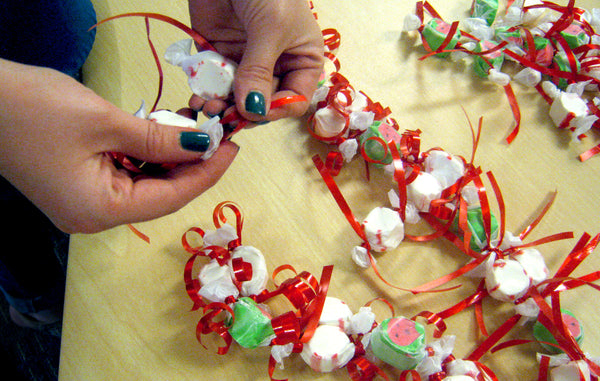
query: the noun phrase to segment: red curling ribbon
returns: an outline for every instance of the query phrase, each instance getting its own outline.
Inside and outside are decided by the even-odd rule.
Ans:
[[[299,319],[293,311],[290,311],[272,319],[271,323],[276,337],[271,341],[271,345],[283,345],[297,341],[300,336],[301,329]]]
[[[350,207],[347,203],[345,199],[334,180],[331,176],[327,168],[318,155],[314,155],[312,159],[317,169],[321,175],[324,181],[341,210],[344,215],[356,233],[363,241],[367,242],[366,236],[362,228],[355,217]]]
[[[383,298],[378,297],[371,300],[365,304],[365,307],[370,307],[374,302],[379,301],[380,301],[386,304],[390,310],[392,318],[393,317],[395,317],[395,310],[392,304],[384,298]]]
[[[132,225],[133,224],[127,224],[127,227],[139,238],[150,244],[150,238]]]
[[[202,238],[204,237],[205,233],[201,228],[193,227],[189,229],[182,235],[182,245],[185,250],[190,253],[195,254],[199,252],[202,249],[203,245],[195,247],[192,247],[189,243],[187,239],[187,234],[193,232],[198,234]]]
[[[441,319],[445,319],[450,317],[473,305],[478,303],[482,300],[489,295],[484,286],[483,288],[481,282],[476,292],[451,307],[450,307],[445,310],[438,313],[437,314]]]
[[[145,20],[147,40],[153,56],[157,69],[159,77],[158,89],[156,98],[154,103],[151,109],[150,108],[150,113],[155,111],[158,103],[161,97],[163,88],[163,72],[159,57],[150,37],[150,29],[149,18],[145,16],[144,20]]]
[[[466,360],[477,361],[516,325],[520,319],[522,315],[515,314],[504,322],[503,324],[485,339],[472,353],[467,356]]]
[[[422,311],[411,318],[411,320],[416,321],[419,316],[425,318],[428,325],[434,325],[435,329],[433,335],[434,338],[438,338],[442,337],[447,328],[446,324],[443,318],[438,314],[428,311]]]
[[[340,34],[336,29],[332,28],[327,28],[322,30],[322,34],[324,38],[324,44],[326,48],[330,51],[332,51],[336,49],[340,46],[341,39],[341,35]]]
[[[548,379],[548,373],[549,367],[550,357],[545,355],[542,355],[541,357],[539,369],[538,374],[538,381],[547,381]]]
[[[477,380],[480,381],[489,381],[490,378],[491,380],[492,381],[498,381],[498,378],[494,372],[488,367],[482,363],[478,361],[474,361],[476,366],[480,371],[479,375],[477,376]]]
[[[235,226],[238,237],[233,243],[234,248],[241,244],[241,233],[242,233],[244,217],[238,204],[230,201],[225,201],[218,204],[215,208],[213,214],[213,223],[217,229],[222,227],[222,223],[227,223],[227,219],[224,214],[224,209],[227,208],[231,210],[235,214],[236,220]]]
[[[125,13],[109,17],[92,26],[89,30],[91,30],[102,24],[115,19],[129,17],[141,17],[159,20],[171,24],[189,35],[195,42],[197,46],[203,50],[209,50],[216,51],[216,49],[202,36],[197,32],[186,25],[170,17],[161,14],[144,12],[133,12],[131,13]]]
[[[600,144],[586,151],[579,156],[579,160],[582,162],[583,162],[600,153]]]
[[[570,253],[564,261],[560,268],[556,273],[556,277],[564,277],[570,275],[580,263],[588,257],[595,249],[598,245],[600,241],[600,234],[598,234],[581,249]]]
[[[498,243],[495,245],[499,247],[502,244],[505,232],[506,221],[505,214],[505,205],[500,188],[492,172],[488,171],[486,174],[489,180],[497,200],[499,211],[499,215],[498,220],[499,218],[500,224],[498,234]]]
[[[194,262],[198,254],[194,254],[187,262],[184,269],[184,282],[186,289],[187,294],[193,302],[193,305],[191,309],[193,311],[205,306],[205,304],[201,297],[198,294],[201,287],[199,279],[192,276],[193,266],[194,268]]]
[[[531,288],[529,293],[538,306],[540,310],[537,321],[541,323],[552,335],[556,340],[562,350],[568,355],[570,359],[581,359],[585,357],[571,335],[566,335],[570,337],[565,337],[557,326],[557,324],[562,323],[562,319],[558,322],[554,320],[554,315],[553,308],[549,306],[541,295],[537,290],[537,288]],[[553,293],[552,298],[557,293]]]
[[[228,312],[232,317],[231,325],[235,318],[232,309],[227,304],[214,302],[209,304],[204,307],[204,315],[200,320],[197,326],[196,333],[197,339],[204,348],[206,347],[201,340],[201,336],[204,334],[215,333],[221,337],[224,341],[225,345],[218,348],[217,352],[219,355],[223,355],[227,353],[233,340],[224,321],[213,321],[214,318],[222,312]]]
[[[510,144],[516,137],[519,131],[520,126],[521,122],[521,114],[519,105],[511,85],[510,83],[504,86],[505,93],[509,102],[515,123],[515,126],[512,131],[506,139],[507,143]]]
[[[305,271],[295,277],[285,280],[281,285],[271,296],[282,294],[290,301],[295,308],[299,310],[303,309],[315,299],[317,295],[319,286],[316,284],[316,278],[311,274]]]
[[[237,122],[238,124],[234,130],[228,135],[223,137],[223,139],[228,139],[235,134],[241,130],[251,122],[242,117],[236,109],[235,109],[220,120],[220,123],[224,125],[227,124],[233,124]],[[307,102],[307,98],[302,95],[291,95],[280,98],[274,99],[271,102],[269,110],[271,110],[282,107],[289,104],[297,102]]]
[[[432,17],[442,19],[442,18],[440,15],[433,7],[429,2],[425,1],[423,4],[423,8],[427,10],[428,12]]]
[[[371,381],[378,375],[384,379],[389,381],[389,379],[385,372],[363,356],[352,359],[346,366],[349,376],[352,381]]]
[[[533,68],[541,73],[551,77],[562,78],[569,80],[572,82],[580,82],[590,80],[594,83],[599,83],[600,81],[592,77],[575,73],[568,72],[545,67],[538,64],[529,60],[524,57],[517,54],[507,49],[503,53],[512,58],[524,66]]]
[[[563,30],[567,28],[574,20],[574,6],[575,0],[570,0],[567,6],[564,8],[556,6],[557,7],[552,7],[550,3],[544,3],[550,8],[562,12],[562,14],[558,20],[554,22],[551,28],[546,32],[545,37],[548,38],[554,37]]]
[[[389,146],[392,156],[392,163],[394,168],[394,172],[393,177],[398,186],[399,206],[399,212],[401,220],[404,222],[406,218],[406,207],[408,200],[406,185],[405,173],[403,167],[403,161],[396,145],[394,142],[390,142]]]
[[[318,293],[316,297],[308,307],[308,321],[306,322],[305,329],[300,340],[303,343],[307,343],[312,337],[316,329],[317,329],[325,301],[331,278],[333,269],[333,265],[328,265],[323,268],[320,280]]]
[[[542,218],[543,218],[554,202],[557,195],[557,191],[553,191],[555,192],[552,192],[550,198],[546,204],[542,209],[539,215],[535,218],[533,222],[526,227],[519,235],[519,238],[522,240],[538,225]]]
[[[233,272],[234,277],[237,282],[242,282],[247,281],[252,279],[253,270],[251,263],[245,261],[240,257],[236,258],[232,258],[231,265]]]
[[[324,57],[330,60],[333,64],[335,68],[336,72],[340,70],[341,66],[340,62],[336,55],[332,54],[334,53],[329,52],[325,51],[327,52],[324,52]]]
[[[412,369],[408,370],[403,370],[400,375],[399,380],[400,381],[407,381],[409,380],[409,376],[412,381],[421,381],[421,378],[419,374],[416,370]]]
[[[345,162],[341,153],[336,151],[332,151],[327,154],[325,164],[326,167],[329,171],[330,175],[334,177],[338,175]]]

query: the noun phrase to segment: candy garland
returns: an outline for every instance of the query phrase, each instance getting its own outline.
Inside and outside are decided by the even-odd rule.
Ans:
[[[520,320],[538,318],[533,332],[536,340],[544,342],[554,338],[549,347],[560,347],[567,357],[556,358],[540,355],[540,380],[544,380],[550,364],[558,365],[559,372],[578,372],[581,376],[599,374],[598,366],[579,349],[578,342],[565,323],[576,324],[576,319],[567,313],[561,314],[558,292],[594,283],[600,273],[569,279],[570,272],[598,245],[598,238],[583,237],[553,278],[547,279],[548,271],[539,252],[532,246],[570,237],[566,232],[527,244],[521,242],[544,214],[516,238],[504,229],[504,202],[492,173],[487,174],[500,209],[499,221],[492,215],[482,178],[482,170],[473,164],[481,127],[473,132],[473,151],[470,161],[437,148],[420,152],[419,130],[400,133],[398,124],[391,116],[391,111],[354,88],[339,72],[340,64],[333,52],[339,47],[340,37],[335,29],[324,29],[323,34],[328,57],[335,67],[315,95],[309,120],[309,132],[316,138],[337,147],[340,152],[331,152],[323,163],[318,156],[312,159],[348,220],[364,243],[354,248],[353,259],[365,267],[371,266],[387,285],[415,293],[428,292],[463,274],[483,277],[477,293],[440,313],[423,312],[409,319],[397,315],[376,325],[368,303],[356,314],[352,314],[342,301],[326,296],[333,267],[326,265],[319,280],[308,272],[297,273],[289,264],[277,268],[272,277],[289,269],[296,274],[271,291],[266,290],[267,274],[263,256],[256,248],[241,245],[242,217],[238,207],[230,203],[220,204],[215,211],[215,233],[193,228],[182,239],[184,247],[192,254],[185,271],[186,288],[196,310],[204,310],[195,332],[201,344],[203,335],[216,332],[226,343],[217,351],[224,355],[233,341],[247,348],[270,344],[269,374],[272,378],[276,365],[292,353],[298,353],[314,370],[327,371],[346,366],[352,380],[368,380],[378,375],[388,380],[374,358],[403,370],[401,379],[488,379],[496,376],[478,361],[483,354],[516,344],[508,342],[493,347]],[[177,42],[167,49],[166,61],[185,70],[194,93],[207,97],[227,98],[236,65],[219,56],[198,36],[168,17],[145,13],[132,13],[109,18],[139,16],[145,18],[149,44],[159,68],[159,93],[148,117],[143,105],[135,115],[162,123],[196,127],[196,121],[156,108],[161,93],[162,71],[149,35],[148,18],[169,22],[187,32],[205,51],[190,55],[191,40]],[[472,259],[469,263],[453,273],[413,289],[406,289],[392,285],[378,273],[371,251],[385,252],[398,246],[405,237],[419,242],[446,237]],[[357,221],[334,181],[336,175],[358,152],[368,165],[385,168],[391,174],[399,193],[389,192],[392,208],[375,208],[361,224]],[[514,303],[517,313],[494,332],[465,360],[457,360],[451,355],[453,338],[442,336],[445,329],[444,319],[470,306],[474,306],[481,331],[487,335],[480,302],[487,296]],[[208,120],[212,153],[223,140],[249,124],[235,111],[221,119]],[[567,87],[564,92],[546,82],[537,89],[549,102],[568,107],[574,102],[572,94],[581,90],[583,85]],[[295,310],[272,319],[261,304],[283,294],[293,305]],[[416,223],[421,217],[436,230],[428,236],[416,237],[405,234],[404,223]],[[424,45],[434,54],[444,54],[458,28],[458,23],[453,23],[439,46],[433,50],[424,38]],[[424,327],[415,322],[419,317],[436,326],[435,336],[439,340],[426,345],[423,340]],[[487,56],[504,48],[506,44],[480,52],[467,52],[476,57],[483,57],[490,77],[495,75]],[[192,276],[195,260],[202,256],[210,258],[196,279]],[[226,207],[234,211],[237,218],[236,229],[228,225],[222,211]],[[418,336],[394,342],[390,334],[407,329]],[[186,239],[192,231],[203,237],[203,245],[193,248]],[[209,73],[219,66],[230,82],[218,83]],[[306,99],[301,97],[290,97],[273,101],[271,108]],[[590,115],[567,115],[560,127],[576,127],[570,123]],[[117,159],[134,173],[145,172],[141,165],[129,165],[126,157]],[[338,352],[330,353],[323,348],[323,342],[338,344]],[[518,129],[519,113],[516,101],[510,101],[517,124],[513,137]],[[553,73],[555,77],[575,81],[583,77]],[[419,3],[416,8],[435,14],[431,5]],[[515,97],[508,83],[504,89],[511,100]],[[340,310],[346,310],[342,315],[343,326],[338,325]],[[574,10],[572,1],[563,16]],[[567,54],[571,70],[573,65],[572,54]],[[551,308],[544,304],[547,296],[552,302]],[[597,119],[587,118],[590,127]],[[597,113],[590,102],[587,109]],[[598,62],[592,61],[587,67],[595,67]],[[327,313],[334,315],[328,322]]]
[[[598,89],[600,82],[600,35],[596,32],[600,27],[600,8],[589,11],[575,7],[575,0],[570,0],[567,6],[561,6],[550,2],[534,0],[509,1],[505,14],[498,18],[498,0],[474,0],[471,10],[471,17],[461,22],[466,31],[458,29],[459,22],[446,23],[429,2],[417,1],[415,13],[405,16],[404,29],[408,32],[418,31],[427,54],[421,59],[433,56],[441,58],[449,57],[456,62],[471,57],[473,70],[477,75],[503,87],[514,115],[516,126],[506,139],[509,144],[518,134],[521,118],[518,103],[511,85],[512,79],[527,87],[534,87],[550,106],[549,114],[553,122],[559,129],[571,129],[573,140],[581,139],[591,127],[600,128],[600,99]],[[504,62],[509,60],[521,66],[519,71],[512,76],[502,69]],[[600,152],[600,145],[580,154],[579,159],[584,161]],[[432,16],[427,21],[425,14]]]
[[[383,368],[382,362],[401,370],[400,380],[447,380],[498,380],[493,372],[479,361],[456,359],[452,354],[455,336],[444,335],[446,328],[443,319],[433,313],[425,311],[408,318],[396,314],[392,305],[383,299],[376,299],[367,303],[355,314],[342,300],[327,295],[333,267],[324,266],[320,280],[306,271],[297,273],[291,265],[282,265],[275,270],[271,278],[275,284],[275,290],[266,289],[268,278],[264,255],[255,247],[242,245],[243,216],[239,207],[231,202],[224,202],[216,206],[213,215],[216,230],[204,230],[195,226],[182,235],[182,244],[185,250],[192,254],[185,267],[184,278],[187,292],[193,303],[192,311],[203,310],[196,331],[197,339],[203,346],[202,337],[209,334],[218,334],[226,344],[218,348],[217,353],[224,356],[234,341],[241,346],[249,349],[265,346],[271,346],[271,354],[268,364],[268,374],[272,380],[277,365],[283,368],[283,360],[295,352],[316,372],[329,372],[346,367],[351,380],[371,380],[377,376],[390,380]],[[273,318],[267,303],[281,294],[293,305],[294,309]],[[389,307],[392,317],[377,323],[370,305],[377,301],[383,301]],[[426,326],[416,321],[425,319],[426,325],[434,325],[434,340],[428,344],[425,339]],[[274,279],[285,270],[294,272],[294,276],[277,285]],[[230,209],[236,217],[235,228],[227,223],[223,209]],[[200,235],[202,243],[194,247],[190,242],[190,235]],[[196,276],[194,269],[200,257],[207,258]]]
[[[337,148],[329,153],[324,161],[318,156],[313,156],[313,162],[350,225],[363,242],[353,249],[352,257],[359,266],[367,268],[371,265],[377,276],[388,286],[415,293],[428,292],[464,274],[482,278],[476,293],[444,311],[431,315],[443,320],[473,305],[479,327],[484,336],[488,337],[469,358],[478,360],[516,324],[543,318],[535,292],[558,297],[548,290],[569,289],[596,281],[600,273],[596,272],[580,278],[570,279],[568,287],[561,283],[598,244],[597,237],[587,245],[580,243],[567,258],[554,277],[550,278],[542,254],[534,247],[541,244],[574,237],[571,232],[560,233],[526,244],[522,241],[540,221],[554,200],[554,196],[534,222],[516,237],[505,230],[504,213],[505,205],[498,185],[490,172],[486,173],[500,209],[499,222],[491,212],[487,194],[481,176],[483,171],[473,164],[481,129],[481,119],[476,133],[472,126],[473,152],[469,162],[460,156],[448,154],[438,147],[420,153],[419,130],[400,133],[398,124],[391,116],[391,111],[374,102],[363,92],[355,90],[346,78],[339,73],[340,64],[331,51],[339,46],[339,36],[329,30],[323,34],[337,37],[325,39],[329,58],[334,57],[335,69],[315,94],[309,119],[309,132],[315,138]],[[452,273],[418,287],[409,289],[390,284],[378,271],[372,252],[384,252],[396,248],[405,237],[419,242],[444,237],[448,239],[472,259],[469,263]],[[389,194],[391,208],[376,207],[363,220],[357,219],[334,180],[346,162],[351,161],[359,153],[366,162],[385,169],[392,177],[397,193],[392,189]],[[514,304],[517,314],[490,335],[485,327],[481,301],[488,296]],[[545,324],[546,336],[556,336],[556,332],[568,337],[562,318],[556,318],[534,325],[535,340],[546,341],[538,335],[540,324]],[[421,217],[436,230],[428,236],[416,237],[405,234],[404,223],[417,223]],[[446,34],[435,50],[428,48],[433,53],[442,55],[457,29],[458,23],[442,28]],[[600,374],[597,367],[563,340],[571,361],[583,361],[595,376]],[[513,138],[518,130],[518,107],[512,102],[517,124]],[[514,98],[510,84],[505,84],[505,91]],[[555,94],[554,99],[567,96],[568,92]],[[540,88],[553,89],[548,81]],[[434,10],[426,3],[425,7],[435,14]],[[541,369],[548,366],[544,359]]]

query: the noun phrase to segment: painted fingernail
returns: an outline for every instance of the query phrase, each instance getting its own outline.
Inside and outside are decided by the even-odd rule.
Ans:
[[[255,122],[255,124],[260,125],[264,125],[269,123],[271,121],[267,120],[263,120],[265,121],[261,121]]]
[[[197,152],[205,152],[208,148],[210,144],[210,138],[208,134],[201,132],[189,131],[185,131],[180,134],[180,141],[181,147],[187,150]]]
[[[265,99],[263,94],[257,91],[251,91],[247,96],[245,102],[245,107],[248,112],[259,115],[264,116],[266,115],[266,106]]]

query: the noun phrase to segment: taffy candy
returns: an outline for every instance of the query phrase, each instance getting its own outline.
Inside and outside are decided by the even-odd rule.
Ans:
[[[274,336],[274,332],[271,323],[271,317],[263,305],[262,307],[249,297],[240,297],[235,303],[233,308],[234,316],[233,322],[228,324],[231,324],[228,331],[236,342],[241,346],[247,348],[255,348],[262,345],[268,345]]]
[[[482,210],[480,206],[468,207],[467,214],[467,225],[472,235],[471,234],[470,246],[472,250],[480,251],[488,245],[485,228]],[[490,224],[491,229],[490,234],[490,238],[493,240],[497,239],[498,233],[498,222],[496,218],[493,214],[490,214]],[[459,213],[457,213],[451,228],[457,234],[462,235],[463,233],[459,225]]]
[[[379,252],[384,252],[388,250],[396,248],[400,244],[404,238],[404,225],[398,213],[389,208],[381,207],[375,207],[368,215],[363,222],[364,229],[366,237],[370,244],[372,249]]]
[[[181,67],[188,77],[188,83],[192,91],[197,95],[207,100],[214,99],[223,99],[228,97],[232,90],[233,82],[237,65],[236,63],[222,56],[215,51],[209,50],[203,50],[195,54],[191,55],[192,39],[186,39],[174,43],[168,47],[165,53],[165,60],[173,65]]]
[[[551,353],[560,353],[562,352],[555,338],[549,330],[538,321],[537,320],[533,327],[533,334],[535,339],[540,342],[545,349]],[[563,322],[570,333],[579,345],[583,340],[583,329],[579,321],[572,312],[562,308],[561,313]],[[555,344],[550,346],[546,343]]]
[[[314,370],[320,372],[330,372],[344,366],[353,358],[355,351],[355,346],[350,340],[347,335],[343,330],[336,326],[326,325],[320,325],[315,331],[313,336],[304,346],[300,355],[305,362]]]
[[[492,25],[495,20],[498,9],[498,0],[473,0],[471,7],[471,13],[472,17],[477,18],[481,18],[485,20],[488,25]]]
[[[391,318],[385,320],[373,330],[370,339],[370,346],[375,356],[385,362],[399,369],[413,369],[426,357],[425,344],[425,330],[422,325],[410,319],[400,316]]]
[[[369,126],[365,132],[360,135],[359,139],[361,148],[370,159],[379,163],[388,164],[392,162],[392,157],[388,150],[387,151],[380,141],[373,140],[373,138],[381,139],[386,145],[390,143],[399,144],[401,139],[400,134],[391,126],[385,122],[380,121],[376,121]]]
[[[450,25],[441,19],[435,18],[426,23],[422,31],[423,37],[429,46],[431,50],[435,51],[442,46],[442,44],[446,39],[451,30]],[[456,45],[461,37],[460,31],[456,31],[445,48],[446,50],[453,49]],[[444,52],[436,54],[437,57],[443,58],[447,57],[450,53]]]

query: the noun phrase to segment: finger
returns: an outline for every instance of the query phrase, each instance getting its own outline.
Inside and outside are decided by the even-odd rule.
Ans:
[[[228,106],[227,102],[223,100],[219,99],[214,99],[206,102],[204,107],[203,110],[204,114],[208,117],[211,118],[217,115],[220,115]]]
[[[121,223],[137,222],[156,218],[176,211],[210,188],[220,179],[231,164],[240,148],[232,142],[224,142],[209,160],[180,165],[163,177],[158,178],[141,176],[135,179],[126,203],[120,211]]]
[[[109,150],[115,151],[145,161],[155,163],[180,163],[188,161],[198,160],[210,145],[210,139],[208,135],[195,129],[164,125],[149,120],[137,118],[122,112],[121,118],[114,121],[111,138],[112,146]]]
[[[188,102],[189,107],[193,110],[199,112],[204,109],[203,108],[206,101],[205,99],[197,95],[193,94]]]
[[[273,72],[275,63],[278,57],[281,52],[276,49],[272,41],[259,33],[248,31],[249,35],[246,49],[243,57],[237,69],[234,85],[234,92],[237,109],[244,118],[253,121],[259,121],[264,120],[270,105],[270,97],[273,86]]]

